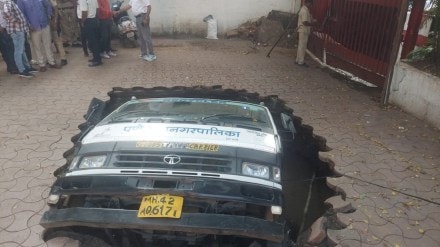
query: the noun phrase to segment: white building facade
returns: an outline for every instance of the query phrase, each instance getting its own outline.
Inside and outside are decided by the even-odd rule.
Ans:
[[[181,34],[206,35],[207,29],[207,24],[203,22],[203,18],[211,14],[217,22],[218,30],[219,35],[223,34],[230,30],[234,29],[249,20],[255,20],[263,16],[267,16],[270,11],[274,10],[292,13],[299,9],[300,0],[185,0],[151,0],[152,9],[150,25],[153,33],[158,34]],[[128,12],[131,16],[131,11]]]

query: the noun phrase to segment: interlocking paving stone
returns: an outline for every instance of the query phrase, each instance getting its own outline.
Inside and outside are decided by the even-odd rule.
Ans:
[[[21,246],[20,244],[13,242],[2,242],[2,247],[17,247]]]
[[[6,231],[13,232],[18,232],[23,230],[28,229],[28,219],[35,215],[35,212],[31,211],[14,210],[14,222],[6,228],[5,229]]]
[[[6,228],[7,228],[14,223],[15,216],[14,215],[10,215],[5,217],[0,217],[0,229],[3,230]]]
[[[4,162],[3,169],[4,173],[3,176],[0,177],[0,183],[3,182],[12,182],[16,183],[16,180],[14,179],[15,173],[23,169],[19,167],[18,168],[16,162],[9,161],[5,163]],[[4,188],[5,187],[0,185],[0,188]]]
[[[102,67],[89,68],[80,48],[69,48],[69,64],[61,70],[49,70],[30,79],[23,79],[7,74],[4,64],[0,65],[0,185],[0,246],[55,246],[76,246],[77,242],[67,239],[55,239],[46,244],[41,239],[42,228],[38,224],[41,215],[48,208],[45,202],[54,179],[52,172],[65,163],[62,153],[73,146],[69,139],[79,132],[77,126],[83,122],[82,118],[92,97],[106,100],[108,91],[115,86],[125,87],[186,86],[222,84],[224,88],[245,89],[265,95],[279,94],[304,122],[313,126],[315,133],[327,137],[327,145],[333,149],[327,155],[336,163],[336,170],[351,177],[331,178],[329,182],[345,190],[348,200],[358,211],[340,216],[350,226],[343,230],[328,230],[328,236],[340,246],[349,247],[364,246],[424,246],[440,246],[440,183],[440,131],[393,106],[380,107],[380,90],[364,88],[353,83],[336,79],[309,60],[311,67],[306,69],[294,65],[295,51],[276,47],[270,59],[265,56],[269,47],[250,50],[248,41],[218,40],[214,42],[201,39],[188,40],[154,39],[155,46],[159,59],[152,64],[137,59],[138,49],[124,49],[119,47],[118,56],[106,61]],[[426,202],[399,192],[430,199],[436,203]]]
[[[18,192],[7,190],[6,189],[2,192],[0,192],[0,202],[1,202],[8,199],[12,199],[25,200],[29,196],[31,195],[31,191],[28,191],[28,190],[17,193]]]
[[[5,146],[5,144],[2,144],[2,154],[1,158],[3,159],[7,159],[9,160],[17,156],[17,152],[16,150],[9,147]],[[3,168],[6,168],[4,165]]]
[[[21,201],[17,203],[13,206],[12,212],[15,214],[24,211],[31,211],[35,213],[40,211],[45,207],[45,203],[44,200],[41,200],[37,202],[25,202]]]
[[[35,225],[29,226],[30,232],[30,234],[26,241],[21,244],[21,246],[26,247],[31,247],[35,246],[35,244],[40,242],[41,237],[41,233],[43,230],[43,226],[42,228],[39,224]]]
[[[17,231],[13,231],[1,230],[0,233],[0,239],[2,243],[2,246],[8,246],[5,244],[12,244],[9,246],[21,246],[21,244],[29,238],[31,231],[31,230],[27,228],[27,229]]]
[[[338,244],[338,246],[345,247],[359,247],[364,246],[364,244],[361,239],[359,232],[355,229],[349,228],[347,228],[343,230],[328,230],[328,235],[332,240]]]
[[[434,239],[428,236],[423,236],[423,237],[418,239],[404,238],[404,244],[400,245],[401,246],[424,246],[433,247],[438,246],[440,239]],[[429,235],[435,235],[436,233],[432,233]],[[392,246],[396,246],[394,245],[389,245]],[[440,234],[440,233],[438,233],[436,234]]]

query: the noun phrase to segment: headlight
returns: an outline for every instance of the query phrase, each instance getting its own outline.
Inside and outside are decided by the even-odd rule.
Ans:
[[[79,166],[79,168],[98,168],[103,166],[107,157],[106,155],[100,155],[98,156],[89,156],[83,157]]]
[[[278,167],[273,167],[273,178],[274,180],[279,182],[280,180],[281,182],[281,169]]]
[[[79,156],[75,156],[71,162],[69,167],[69,171],[70,170],[74,169],[77,165],[80,157]]]
[[[259,177],[269,179],[269,167],[267,166],[261,165],[245,162],[243,162],[242,167],[242,174],[255,177]]]

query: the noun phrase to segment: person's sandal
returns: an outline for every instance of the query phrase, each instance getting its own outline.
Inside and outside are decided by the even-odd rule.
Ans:
[[[61,69],[62,66],[58,64],[49,64],[48,66],[51,68]]]

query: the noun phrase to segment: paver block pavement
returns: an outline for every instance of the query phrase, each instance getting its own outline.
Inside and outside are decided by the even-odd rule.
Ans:
[[[151,63],[137,59],[138,49],[119,49],[117,57],[103,61],[105,65],[95,68],[89,68],[80,48],[68,48],[69,64],[60,70],[49,70],[30,79],[23,79],[7,74],[4,65],[0,66],[0,172],[0,246],[75,246],[75,241],[60,239],[53,240],[46,244],[41,239],[42,228],[36,223],[46,209],[45,201],[54,178],[52,172],[64,163],[62,153],[71,147],[70,138],[79,132],[78,127],[92,97],[107,100],[107,93],[113,87],[134,87],[215,85],[219,84],[226,88],[245,89],[265,95],[277,94],[308,124],[313,125],[316,134],[326,137],[328,146],[333,149],[329,154],[336,165],[336,170],[349,176],[328,180],[346,191],[346,198],[358,211],[343,216],[350,224],[345,230],[328,230],[328,236],[340,246],[440,246],[438,225],[440,221],[439,195],[440,163],[440,131],[392,106],[380,107],[380,90],[362,87],[334,77],[309,60],[310,68],[294,66],[295,51],[279,48],[275,49],[270,59],[266,57],[267,48],[249,49],[250,42],[239,40],[207,40],[201,39],[187,40],[153,39],[158,60]],[[414,195],[428,200],[420,200],[410,195]]]

